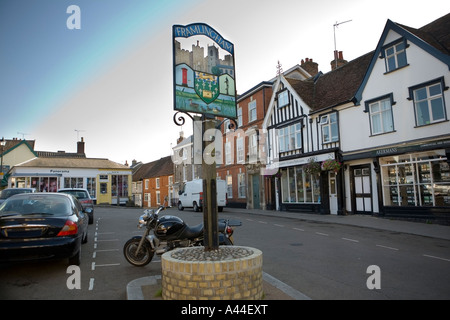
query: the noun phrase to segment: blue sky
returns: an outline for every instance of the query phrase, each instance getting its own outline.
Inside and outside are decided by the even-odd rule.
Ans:
[[[243,93],[258,83],[275,77],[278,59],[286,70],[308,57],[319,63],[319,70],[329,72],[334,49],[333,24],[338,21],[353,20],[336,29],[337,49],[344,51],[344,59],[351,60],[375,49],[387,19],[418,28],[450,12],[450,2],[442,0],[377,1],[359,0],[320,0],[314,1],[286,0],[273,1],[263,0],[189,0],[0,0],[0,136],[9,139],[16,137],[36,140],[36,150],[75,152],[78,132],[85,139],[87,156],[105,158],[122,163],[134,160],[148,162],[169,155],[181,129],[188,134],[193,131],[189,122],[182,129],[173,123],[172,66],[171,26],[175,24],[185,25],[196,22],[207,23],[235,45],[236,81],[238,93]],[[81,30],[68,30],[66,22],[71,15],[65,12],[70,5],[77,5],[81,11]]]

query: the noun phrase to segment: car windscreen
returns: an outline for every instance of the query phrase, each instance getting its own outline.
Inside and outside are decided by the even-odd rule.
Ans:
[[[77,199],[81,199],[88,198],[88,196],[86,192],[77,190],[62,190],[64,191],[59,191],[68,194],[70,194],[77,198]]]
[[[31,190],[27,189],[22,189],[19,188],[15,189],[6,189],[0,192],[0,199],[6,199],[12,196],[13,195],[23,193],[31,193]]]
[[[37,196],[30,195],[30,196],[23,197],[19,196],[10,198],[0,205],[0,217],[10,215],[20,214],[21,215],[38,215],[67,216],[72,213],[70,200],[66,198],[62,197],[48,195],[44,196],[37,195]]]

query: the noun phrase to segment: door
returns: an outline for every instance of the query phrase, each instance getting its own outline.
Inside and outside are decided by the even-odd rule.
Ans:
[[[338,210],[337,192],[336,179],[336,174],[333,170],[328,172],[329,184],[329,197],[330,213],[336,215]]]
[[[366,165],[368,166],[353,167],[353,177],[354,189],[353,193],[354,202],[354,206],[357,213],[372,213],[372,197],[371,184],[370,169],[370,165]]]
[[[253,208],[256,209],[260,209],[260,197],[259,178],[261,176],[257,175],[252,175],[252,184],[253,202]]]

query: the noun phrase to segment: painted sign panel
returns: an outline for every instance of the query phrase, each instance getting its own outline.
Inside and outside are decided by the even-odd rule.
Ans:
[[[174,96],[174,109],[179,111],[213,115],[221,117],[237,119],[234,55],[234,45],[225,39],[214,29],[202,22],[185,26],[173,25]]]

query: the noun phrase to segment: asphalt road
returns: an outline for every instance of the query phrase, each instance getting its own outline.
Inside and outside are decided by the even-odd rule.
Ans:
[[[278,217],[250,215],[243,210],[226,210],[218,216],[241,220],[243,224],[234,231],[235,245],[255,247],[263,251],[263,271],[313,299],[450,299],[450,241],[386,231],[350,226],[307,221]],[[89,226],[89,238],[82,251],[82,263],[79,270],[79,288],[74,288],[76,273],[68,271],[68,260],[44,261],[8,264],[0,264],[0,299],[122,300],[126,298],[126,285],[134,279],[161,274],[160,258],[156,257],[149,265],[141,268],[130,266],[123,256],[122,246],[130,237],[142,234],[142,230],[137,229],[137,219],[143,210],[137,209],[106,207],[95,207],[94,224]],[[181,212],[173,208],[163,213],[179,216],[191,225],[202,223],[202,212],[197,213],[187,209]],[[370,284],[377,283],[380,288],[368,289],[368,279]],[[371,271],[370,266],[378,266],[378,272]]]

